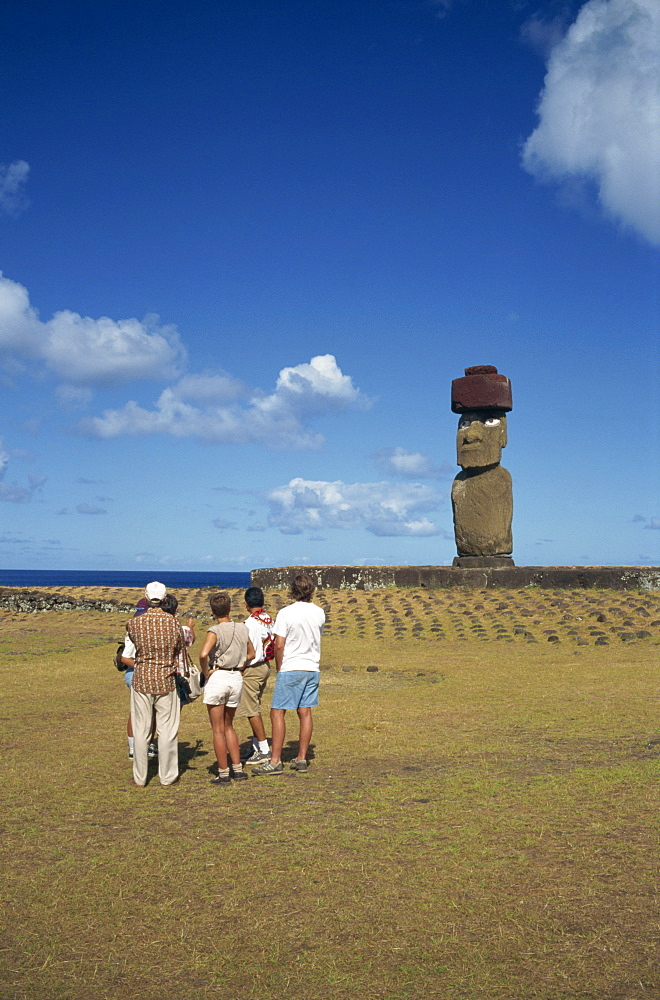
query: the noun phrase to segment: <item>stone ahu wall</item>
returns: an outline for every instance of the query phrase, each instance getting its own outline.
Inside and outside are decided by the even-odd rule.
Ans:
[[[283,589],[288,587],[292,578],[299,573],[306,573],[314,579],[320,589],[353,589],[368,590],[389,587],[439,589],[466,586],[481,589],[494,587],[515,588],[534,586],[545,588],[587,588],[660,590],[660,567],[611,566],[575,567],[515,567],[468,568],[433,566],[328,566],[293,566],[252,570],[250,584],[266,589]]]
[[[127,604],[112,600],[77,599],[71,596],[39,591],[22,590],[15,588],[0,588],[0,608],[15,611],[26,612],[56,610],[89,610],[105,612],[119,612],[133,614],[135,607],[134,603]]]

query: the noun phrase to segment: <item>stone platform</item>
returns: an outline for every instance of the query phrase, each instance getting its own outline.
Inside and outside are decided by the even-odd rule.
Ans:
[[[296,566],[256,569],[251,572],[251,584],[266,589],[282,589],[288,587],[292,578],[299,573],[309,574],[320,588],[329,589],[369,590],[388,587],[438,589],[457,587],[485,588],[521,588],[533,586],[550,589],[582,589],[587,588],[660,590],[660,567],[620,566],[516,566],[473,568],[438,566],[362,566],[329,565],[325,566]]]

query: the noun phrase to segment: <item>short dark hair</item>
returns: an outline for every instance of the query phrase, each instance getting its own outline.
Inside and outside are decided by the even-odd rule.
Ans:
[[[290,589],[290,596],[295,600],[310,602],[316,587],[314,580],[308,574],[298,574],[292,581]]]
[[[231,598],[227,592],[220,592],[211,596],[209,600],[210,606],[213,613],[216,618],[228,617],[231,607]]]
[[[173,595],[168,593],[162,600],[160,605],[163,611],[172,615],[175,615],[178,607],[178,599]]]
[[[264,594],[260,587],[250,587],[245,592],[245,603],[251,608],[263,607],[264,601]]]

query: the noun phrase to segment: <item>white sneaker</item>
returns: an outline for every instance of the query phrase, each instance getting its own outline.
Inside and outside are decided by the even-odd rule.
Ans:
[[[257,764],[265,761],[270,760],[271,754],[270,750],[266,752],[261,751],[259,748],[253,748],[249,756],[241,759],[243,764]]]

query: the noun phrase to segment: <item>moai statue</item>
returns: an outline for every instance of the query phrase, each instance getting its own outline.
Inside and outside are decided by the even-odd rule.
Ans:
[[[512,482],[510,473],[500,465],[502,448],[507,444],[506,412],[512,410],[511,381],[490,364],[465,368],[465,377],[453,380],[451,405],[453,412],[460,414],[457,435],[457,463],[463,468],[452,484],[452,501],[455,535],[458,555],[452,564],[465,567],[514,565],[511,555],[513,546],[511,526],[513,510]]]

